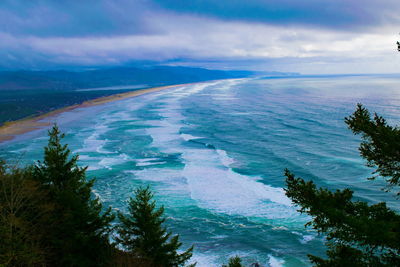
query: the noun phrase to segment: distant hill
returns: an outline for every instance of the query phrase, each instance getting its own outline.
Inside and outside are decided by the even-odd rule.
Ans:
[[[0,90],[48,89],[55,90],[73,90],[81,88],[89,88],[143,84],[150,86],[167,85],[181,83],[195,82],[218,79],[246,77],[254,75],[254,72],[246,71],[230,71],[212,70],[197,68],[160,66],[149,68],[112,68],[78,72],[66,71],[6,71],[0,72]]]
[[[7,121],[15,120],[48,112],[52,110],[79,103],[95,98],[128,91],[157,86],[194,82],[218,79],[248,77],[256,73],[245,71],[225,71],[183,67],[158,66],[149,68],[115,68],[76,72],[70,71],[0,71],[0,125]]]
[[[123,92],[152,87],[166,85],[186,83],[229,78],[241,78],[259,75],[280,75],[284,76],[291,75],[287,73],[267,72],[259,73],[248,71],[231,71],[213,70],[198,68],[184,67],[156,66],[154,67],[123,67],[85,71],[66,71],[62,70],[58,71],[0,71],[0,125],[5,122],[20,119],[25,117],[38,115],[52,110],[79,103],[95,98]]]

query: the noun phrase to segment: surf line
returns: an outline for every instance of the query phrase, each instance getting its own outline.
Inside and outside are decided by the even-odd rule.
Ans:
[[[74,110],[80,108],[85,108],[104,104],[116,101],[139,96],[142,95],[155,92],[178,87],[196,84],[210,82],[209,80],[204,82],[179,84],[155,87],[115,94],[108,96],[101,97],[86,101],[82,103],[69,106],[58,109],[47,113],[32,117],[25,118],[18,120],[14,121],[6,122],[0,127],[0,143],[14,139],[16,136],[36,130],[47,127],[51,125],[55,122],[55,118],[62,113]]]

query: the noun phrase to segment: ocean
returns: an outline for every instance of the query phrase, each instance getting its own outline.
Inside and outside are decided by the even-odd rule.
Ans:
[[[325,252],[324,237],[303,226],[310,218],[297,212],[298,207],[294,206],[284,193],[285,182],[284,169],[288,168],[298,176],[313,180],[317,185],[333,189],[351,188],[355,193],[355,198],[374,203],[387,200],[389,206],[399,210],[393,194],[382,192],[383,181],[367,181],[372,171],[366,167],[358,152],[360,137],[353,135],[344,122],[344,118],[352,114],[357,103],[362,103],[371,111],[384,116],[393,125],[400,124],[400,76],[386,75],[352,76],[327,75],[295,77],[263,77],[214,81],[183,86],[89,108],[79,109],[61,114],[56,119],[72,151],[79,154],[80,164],[88,167],[87,176],[96,179],[94,192],[106,206],[111,206],[116,210],[125,211],[128,199],[139,185],[150,185],[156,196],[157,204],[165,206],[166,224],[172,232],[180,235],[183,249],[195,244],[193,260],[200,266],[220,266],[232,256],[240,255],[246,264],[257,262],[263,266],[310,266],[307,254],[323,256]],[[33,163],[42,157],[47,140],[46,131],[42,129],[19,136],[14,140],[0,144],[0,157],[22,165]]]

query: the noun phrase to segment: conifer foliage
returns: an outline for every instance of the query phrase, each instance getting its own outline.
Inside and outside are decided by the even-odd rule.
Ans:
[[[177,250],[182,246],[178,235],[173,236],[162,225],[165,221],[163,207],[157,209],[150,188],[138,188],[135,192],[135,197],[129,201],[129,215],[119,214],[120,224],[117,228],[118,236],[116,242],[126,250],[121,250],[111,243],[112,223],[115,217],[110,208],[104,210],[99,199],[92,194],[93,180],[86,180],[86,168],[78,166],[78,155],[73,156],[67,146],[60,143],[64,137],[56,125],[49,131],[49,141],[44,150],[44,160],[23,168],[11,167],[0,160],[0,266],[8,267],[15,266],[31,266],[84,267],[97,266],[174,267],[183,266],[192,255],[193,247],[180,254]]]
[[[228,265],[222,265],[222,267],[244,267],[244,265],[242,265],[242,261],[240,257],[238,256],[233,257],[229,258],[229,260]]]
[[[31,173],[31,168],[20,169],[14,166],[7,165],[0,161],[0,266],[43,266],[46,262],[47,253],[43,238],[46,234],[42,226],[52,212],[52,204],[48,203],[46,193],[38,188],[38,184],[32,180]]]
[[[370,112],[359,103],[356,110],[352,116],[345,118],[345,122],[354,134],[361,134],[363,140],[359,148],[360,153],[363,158],[367,160],[367,166],[375,168],[374,176],[369,179],[374,179],[379,176],[385,178],[387,183],[386,189],[389,191],[393,189],[396,190],[400,183],[400,129],[397,127],[390,126],[383,117],[375,113],[372,119]],[[396,193],[400,196],[400,191]]]
[[[153,194],[149,187],[143,188],[141,187],[135,190],[134,198],[130,198],[128,210],[129,214],[125,215],[121,213],[118,215],[120,223],[117,229],[118,235],[116,239],[117,243],[121,245],[129,253],[133,256],[140,259],[144,259],[149,262],[149,266],[158,267],[173,267],[182,266],[192,257],[193,246],[181,254],[176,251],[183,245],[179,240],[179,235],[172,236],[163,225],[165,219],[163,216],[164,210],[163,206],[157,209],[155,201],[153,199]]]
[[[321,233],[326,234],[328,242],[327,259],[309,255],[312,262],[317,266],[341,266],[365,266],[370,267],[391,266],[400,266],[400,215],[395,211],[387,207],[385,202],[378,203],[370,205],[364,201],[353,201],[353,191],[349,189],[331,191],[324,188],[319,188],[311,181],[306,181],[295,176],[287,170],[285,171],[287,187],[286,194],[296,204],[300,206],[300,211],[312,216],[313,220],[307,224]],[[389,126],[383,118],[377,115],[372,119],[367,109],[359,104],[354,114],[345,120],[351,130],[356,134],[361,134],[363,141],[360,146],[361,156],[367,160],[367,166],[376,168],[374,173],[386,178],[390,190],[399,185],[400,161],[400,128]]]
[[[110,223],[114,217],[111,213],[111,208],[102,213],[102,205],[98,198],[94,198],[91,192],[94,180],[87,181],[85,173],[86,169],[77,165],[78,156],[71,156],[71,152],[66,145],[61,145],[61,140],[64,136],[55,125],[49,133],[49,141],[44,153],[44,161],[37,163],[33,172],[34,177],[39,183],[44,190],[48,191],[50,201],[56,205],[52,215],[47,232],[48,237],[47,242],[53,261],[47,264],[54,266],[101,266],[106,264],[109,251],[108,233],[110,229]]]

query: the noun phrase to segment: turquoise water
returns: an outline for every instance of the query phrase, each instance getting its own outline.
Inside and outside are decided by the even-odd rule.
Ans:
[[[394,124],[399,124],[400,96],[400,78],[395,76],[329,76],[315,77],[268,79],[264,78],[225,80],[186,86],[94,107],[67,112],[57,117],[57,122],[66,134],[65,141],[75,153],[79,153],[81,165],[89,165],[88,176],[97,178],[95,193],[107,205],[119,210],[126,209],[126,201],[138,185],[150,184],[155,192],[159,204],[165,205],[168,227],[175,233],[179,233],[185,247],[195,244],[194,260],[201,266],[220,266],[229,256],[238,255],[244,257],[246,263],[258,262],[264,266],[309,266],[306,254],[324,255],[323,238],[303,225],[309,218],[296,212],[296,207],[285,197],[283,169],[287,168],[306,179],[312,179],[319,185],[331,188],[351,187],[356,193],[356,197],[371,202],[386,201],[394,208],[399,208],[391,195],[380,191],[383,182],[366,180],[372,170],[365,167],[358,154],[357,148],[360,140],[347,129],[343,119],[354,111],[355,103],[362,102],[371,110],[378,112]],[[21,165],[42,158],[42,149],[47,140],[44,129],[20,136],[0,146],[0,158],[15,159]]]

